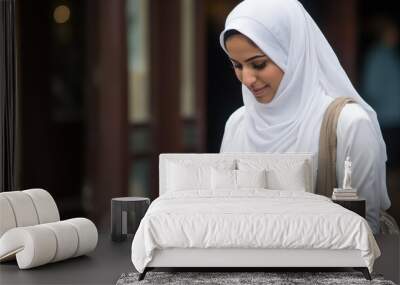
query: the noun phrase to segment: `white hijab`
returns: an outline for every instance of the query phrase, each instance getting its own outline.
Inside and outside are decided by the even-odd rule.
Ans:
[[[296,0],[245,0],[235,7],[227,17],[224,31],[220,34],[220,43],[225,52],[224,33],[229,30],[234,29],[247,36],[285,72],[276,94],[272,101],[266,104],[257,102],[251,92],[246,86],[242,84],[242,91],[245,110],[241,133],[244,135],[234,142],[240,151],[273,152],[309,152],[316,153],[318,149],[319,133],[323,115],[330,102],[338,96],[345,96],[354,98],[364,109],[368,114],[374,126],[376,138],[380,141],[380,154],[386,159],[386,151],[385,147],[375,112],[359,95],[352,85],[331,47],[314,21],[300,3]]]

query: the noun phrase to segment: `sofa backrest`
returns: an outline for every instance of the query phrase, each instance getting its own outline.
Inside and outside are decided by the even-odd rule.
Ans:
[[[6,191],[0,193],[0,237],[9,230],[16,227],[23,227],[59,221],[60,217],[56,203],[50,193],[43,189],[35,188],[37,189],[30,189],[22,191]]]
[[[169,191],[168,185],[172,182],[167,180],[172,178],[170,174],[171,165],[193,166],[198,167],[209,166],[221,168],[250,170],[261,165],[265,168],[273,170],[283,177],[290,180],[290,170],[296,168],[299,164],[304,165],[304,179],[306,183],[306,187],[305,191],[314,193],[316,172],[315,157],[310,153],[289,153],[281,154],[259,153],[204,153],[198,154],[176,153],[165,153],[159,155],[159,196]]]

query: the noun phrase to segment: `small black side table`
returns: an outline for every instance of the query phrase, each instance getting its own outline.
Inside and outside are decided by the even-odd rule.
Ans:
[[[349,200],[351,199],[346,200],[342,199],[343,200],[336,199],[332,199],[333,202],[338,204],[347,209],[352,211],[356,213],[362,217],[365,218],[366,200],[364,199],[355,199]]]
[[[145,214],[150,204],[150,199],[142,197],[121,197],[117,198],[113,198],[111,201],[111,237],[113,241],[124,241],[127,237],[128,234],[135,234],[141,220]]]

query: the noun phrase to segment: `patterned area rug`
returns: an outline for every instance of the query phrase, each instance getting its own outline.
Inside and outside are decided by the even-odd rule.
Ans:
[[[148,272],[144,280],[138,281],[139,273],[134,273],[122,274],[116,284],[121,285],[148,284],[155,284],[160,285],[167,284],[178,285],[191,284],[211,284],[215,285],[220,284],[224,285],[241,284],[272,284],[286,285],[297,284],[329,284],[327,285],[363,284],[396,285],[392,281],[384,280],[381,275],[372,275],[373,281],[366,280],[361,272]]]

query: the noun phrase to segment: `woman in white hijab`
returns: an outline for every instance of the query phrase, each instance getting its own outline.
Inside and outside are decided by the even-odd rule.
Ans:
[[[352,98],[358,104],[347,104],[340,113],[337,125],[337,144],[336,171],[338,182],[343,180],[343,164],[348,155],[352,161],[352,186],[358,189],[358,195],[366,200],[366,217],[374,233],[379,232],[379,212],[390,207],[390,201],[387,194],[385,172],[386,150],[375,112],[359,95],[352,85],[329,44],[313,20],[297,0],[245,0],[235,7],[227,17],[225,27],[220,37],[221,46],[231,59],[236,75],[242,84],[243,106],[234,112],[227,121],[220,152],[311,152],[318,155],[321,124],[327,107],[335,98],[343,96]]]

